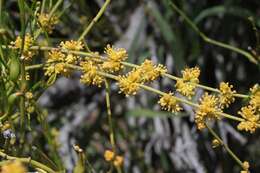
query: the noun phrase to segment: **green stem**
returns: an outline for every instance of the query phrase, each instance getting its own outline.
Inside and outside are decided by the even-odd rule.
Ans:
[[[95,59],[99,61],[106,61],[104,60],[106,59],[101,56],[97,55],[93,53],[86,52],[80,51],[73,51],[57,48],[50,47],[44,46],[33,46],[29,49],[34,50],[50,51],[53,50],[59,50],[64,53],[70,53],[78,55],[80,55]],[[195,83],[192,83],[196,86],[203,89],[214,92],[221,93],[218,89]],[[138,65],[127,62],[121,62],[121,64],[127,66],[127,67],[136,68],[140,66]],[[167,73],[166,73],[161,76],[163,76],[169,78],[176,81],[176,80],[180,79],[180,78]],[[39,64],[36,65],[28,66],[25,68],[29,70],[32,69],[41,68],[41,65]],[[250,97],[248,95],[240,94],[234,94],[233,96],[240,98],[243,98],[246,99]],[[6,49],[7,47],[7,46],[2,46],[2,48]],[[9,48],[14,48],[12,47],[8,47]]]
[[[216,112],[216,114],[226,118],[231,119],[237,121],[241,121],[239,122],[245,121],[244,119],[234,116],[221,112]],[[139,84],[140,87],[144,89],[155,93],[163,96],[164,94],[168,94],[166,93],[161,91],[145,85],[141,84]],[[174,96],[173,97],[178,101],[184,103],[193,107],[197,108],[199,105],[187,100]],[[116,75],[98,71],[100,72],[97,73],[103,76],[117,81],[118,80],[118,76],[114,76]],[[82,67],[76,65],[72,65],[68,64],[66,66],[70,68],[72,68],[78,70],[82,70]]]
[[[79,41],[83,40],[84,38],[88,33],[94,25],[96,22],[97,24],[97,22],[101,16],[102,16],[111,0],[106,0],[105,2],[97,14],[93,19],[91,22],[86,28],[80,36],[78,40]]]
[[[248,52],[239,48],[235,47],[225,43],[218,41],[215,40],[210,38],[200,31],[200,30],[183,11],[172,2],[170,1],[172,0],[168,0],[168,1],[170,5],[177,13],[184,18],[184,19],[190,26],[204,41],[214,45],[228,49],[238,53],[246,57],[250,61],[255,64],[258,64],[257,60]]]
[[[243,167],[243,163],[242,162],[229,147],[228,145],[224,143],[222,139],[216,134],[212,128],[207,125],[207,123],[205,123],[205,124],[207,128],[214,138],[216,138],[221,144],[232,158],[244,169]]]
[[[21,57],[23,54],[24,43],[25,37],[25,15],[24,0],[18,0],[19,7],[20,13],[21,27],[22,43],[20,55]],[[23,97],[20,98],[19,108],[21,120],[20,122],[21,130],[21,137],[20,139],[21,147],[24,141],[25,125],[25,98]],[[21,60],[21,78],[20,89],[22,93],[25,93],[26,87],[25,65],[23,60]]]
[[[108,120],[110,135],[110,141],[114,152],[116,152],[115,140],[113,127],[112,116],[110,102],[110,88],[108,80],[105,80],[106,96],[106,104],[107,108]]]

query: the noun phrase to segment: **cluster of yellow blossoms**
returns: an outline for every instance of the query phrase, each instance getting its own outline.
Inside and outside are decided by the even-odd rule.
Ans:
[[[194,89],[195,91],[196,85],[194,85],[199,83],[199,79],[198,78],[200,74],[200,69],[197,67],[193,67],[195,68],[187,68],[184,70],[182,70],[182,78],[178,79],[175,86],[176,86],[177,91],[181,93],[183,95],[189,98],[190,99],[195,93]]]
[[[0,173],[26,173],[27,171],[27,170],[24,166],[20,161],[15,160],[13,161],[9,161],[3,165],[2,164]]]
[[[160,64],[158,65],[154,65],[151,60],[145,60],[141,65],[135,68],[131,71],[129,72],[125,75],[119,76],[118,81],[118,85],[120,89],[120,92],[124,93],[127,96],[131,95],[135,95],[139,89],[140,88],[140,84],[144,84],[146,82],[150,82],[154,80],[160,76],[161,75],[166,73],[166,67]]]
[[[230,107],[228,106],[235,101],[235,99],[234,95],[236,92],[237,91],[233,90],[232,91],[233,85],[229,85],[229,83],[227,83],[221,82],[220,85],[219,89],[220,91],[219,102],[220,106],[222,109],[226,107]]]
[[[171,93],[164,94],[160,99],[160,100],[157,102],[161,105],[162,109],[167,111],[174,112],[178,112],[182,110],[182,109],[178,103],[178,102],[174,96],[173,97],[173,93],[169,92]]]
[[[80,63],[80,67],[81,66],[83,70],[83,74],[81,76],[81,82],[88,85],[95,85],[100,87],[104,80],[104,77],[100,75],[100,72],[118,72],[118,71],[123,69],[124,66],[120,63],[123,61],[127,59],[128,55],[125,49],[121,48],[115,48],[112,46],[108,45],[105,49],[106,59],[102,62],[101,59],[90,60],[86,60]]]
[[[83,75],[82,73],[80,81],[85,84],[90,85],[95,85],[100,87],[103,81],[104,81],[104,77],[99,74],[99,70],[97,62],[93,62],[95,61],[88,60],[88,61],[81,62],[80,65],[82,67]]]
[[[196,125],[197,123],[197,128],[200,130],[205,128],[206,126],[205,124],[206,120],[215,119],[220,119],[220,116],[215,113],[219,111],[220,111],[218,107],[218,99],[216,96],[212,95],[210,95],[206,92],[202,97],[200,100],[200,103],[196,111],[195,120]]]
[[[38,19],[38,22],[40,26],[42,29],[50,34],[51,34],[54,28],[54,27],[58,22],[58,17],[54,15],[50,16],[50,14],[44,13],[40,14],[37,15]]]
[[[106,150],[104,154],[104,157],[106,161],[111,162],[112,162],[115,167],[119,167],[123,164],[124,158],[121,156],[116,155],[113,151],[109,150]]]
[[[101,59],[99,55],[97,54],[96,58],[91,59],[87,58],[83,61],[77,61],[80,59],[68,51],[72,50],[77,51],[83,49],[82,43],[78,41],[67,41],[59,43],[61,48],[52,50],[49,53],[47,64],[44,68],[46,76],[61,74],[67,76],[72,72],[71,67],[78,64],[80,62],[80,67],[76,66],[82,69],[81,82],[88,85],[95,85],[100,87],[105,79],[104,74],[111,73],[116,73],[124,68],[124,62],[128,56],[126,50],[122,48],[114,48],[113,46],[107,45],[105,49],[106,58]],[[221,82],[219,86],[219,94],[213,95],[206,93],[201,98],[196,110],[195,121],[198,129],[200,130],[206,127],[205,124],[207,120],[220,119],[219,113],[225,108],[228,108],[230,104],[234,102],[236,92],[229,83]],[[150,60],[145,60],[142,64],[132,69],[131,71],[124,75],[118,75],[115,77],[121,93],[123,93],[127,96],[131,95],[135,95],[143,84],[154,81],[156,79],[160,76],[166,74],[167,70],[162,64],[156,65]],[[251,90],[251,95],[249,105],[242,108],[238,114],[241,115],[244,120],[239,123],[238,128],[240,130],[250,131],[252,134],[259,127],[260,119],[259,115],[260,109],[260,93],[259,86],[255,85]],[[176,85],[176,90],[190,99],[195,93],[195,89],[199,83],[200,70],[197,66],[193,68],[187,68],[182,71],[182,78],[177,79]],[[171,92],[163,94],[158,102],[164,111],[178,112],[182,110],[176,97]]]
[[[27,32],[24,38],[23,50],[22,59],[26,60],[28,60],[26,61],[31,60],[31,59],[35,53],[36,52],[34,52],[28,49],[33,45],[34,42],[33,37],[28,33]],[[22,43],[23,41],[21,37],[19,35],[14,42],[13,40],[10,44],[14,47],[18,49],[21,49],[22,47]]]
[[[240,122],[237,127],[239,130],[243,130],[248,131],[251,133],[254,133],[257,128],[259,128],[260,120],[260,89],[259,85],[256,84],[250,89],[251,93],[249,104],[249,105],[242,107],[238,114],[241,115],[244,120],[245,121]]]
[[[125,49],[121,48],[114,48],[113,46],[107,45],[107,46],[104,51],[107,56],[107,57],[106,61],[102,64],[102,69],[107,72],[116,72],[120,71],[124,66],[120,63],[123,61],[127,59],[128,57],[128,55]]]
[[[69,76],[71,73],[72,72],[70,68],[66,67],[69,65],[73,65],[77,64],[79,57],[69,53],[67,55],[63,53],[62,52],[60,49],[54,49],[49,52],[45,67],[44,66],[45,74],[45,75],[50,76],[54,74],[54,75],[61,74],[65,76]],[[60,48],[63,50],[69,51],[71,50],[78,51],[84,48],[82,42],[74,41],[73,40],[71,41],[61,42],[60,44]]]

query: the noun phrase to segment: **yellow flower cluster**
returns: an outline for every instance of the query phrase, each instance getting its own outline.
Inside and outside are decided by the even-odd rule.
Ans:
[[[139,67],[135,68],[127,74],[122,76],[119,76],[118,81],[119,89],[120,87],[120,92],[122,92],[127,96],[136,94],[140,87],[139,85],[144,83],[146,82],[150,82],[154,80],[161,75],[167,72],[166,67],[160,64],[158,65],[154,65],[151,60],[145,60]]]
[[[140,88],[140,85],[139,85],[141,82],[140,78],[141,74],[141,71],[137,69],[133,69],[133,70],[128,73],[128,74],[121,76],[118,77],[118,85],[120,89],[120,94],[121,92],[123,93],[127,96],[131,95],[135,95]]]
[[[258,127],[257,123],[258,125],[260,122],[260,115],[258,114],[256,114],[256,110],[254,106],[249,105],[248,106],[242,107],[240,112],[239,110],[238,114],[239,114],[246,120],[241,122],[240,122],[237,127],[240,130],[250,131],[250,133],[254,133],[257,128],[258,128]]]
[[[163,95],[158,102],[162,108],[164,110],[174,112],[178,112],[182,110],[182,109],[178,103],[179,102],[175,99],[177,98],[174,98],[173,93],[169,92],[171,93],[165,94]]]
[[[104,79],[98,72],[99,68],[98,70],[98,65],[94,62],[90,60],[87,61],[79,63],[82,68],[83,74],[81,76],[80,82],[81,82],[88,85],[95,85],[99,87],[100,87],[102,83],[104,80]]]
[[[1,173],[26,173],[27,171],[27,170],[24,166],[20,161],[15,160],[13,161],[7,162],[7,163],[1,166]]]
[[[186,96],[190,99],[195,94],[194,91],[196,87],[197,86],[193,85],[199,83],[199,79],[198,78],[200,74],[200,69],[197,67],[193,67],[195,68],[187,68],[182,71],[182,78],[178,79],[175,86],[176,86],[178,92],[179,92],[185,96]]]
[[[105,160],[109,162],[113,162],[113,165],[117,167],[120,167],[123,163],[124,160],[122,156],[117,156],[119,155],[115,156],[117,155],[112,151],[110,150],[106,150],[104,154],[104,156]]]
[[[45,68],[44,66],[45,71],[45,75],[50,76],[53,74],[58,75],[56,74],[61,74],[65,76],[69,76],[71,74],[72,70],[67,67],[68,64],[73,65],[77,64],[79,57],[69,53],[66,55],[59,50],[58,49],[56,50],[52,50],[49,52],[47,62]],[[80,50],[84,47],[83,46],[81,42],[70,40],[72,41],[61,42],[60,45],[62,49],[71,50]]]
[[[195,120],[196,125],[197,123],[197,128],[200,130],[204,129],[206,127],[205,125],[205,121],[207,120],[216,119],[220,119],[220,116],[215,113],[218,111],[218,99],[217,97],[213,95],[209,95],[208,93],[205,93],[200,100],[200,103],[196,111]]]
[[[107,46],[104,51],[107,56],[107,60],[102,64],[102,69],[107,72],[116,72],[122,69],[123,69],[124,66],[120,63],[123,61],[127,59],[128,57],[128,55],[125,49],[123,48],[114,48],[113,46],[107,45]]]
[[[165,74],[167,71],[166,67],[161,64],[155,65],[153,64],[151,60],[146,59],[137,69],[141,70],[142,76],[140,76],[142,81],[145,82],[149,82],[154,80],[160,76],[161,75]]]
[[[249,170],[249,166],[250,168],[249,162],[245,161],[243,163],[243,170],[239,172],[242,173],[250,173]]]
[[[29,50],[29,49],[33,44],[34,41],[32,36],[28,33],[27,32],[24,38],[23,53],[23,55],[22,55],[25,60],[31,60],[32,57],[35,53],[34,52]],[[10,44],[16,48],[21,49],[22,47],[22,43],[23,41],[21,37],[19,35],[14,42],[13,40]]]
[[[48,58],[46,62],[46,64],[44,68],[45,72],[45,75],[50,76],[54,74],[56,75],[58,74],[62,74],[68,77],[69,71],[66,67],[65,58],[65,54],[64,54],[58,50],[53,50],[48,53]]]
[[[219,100],[220,106],[222,109],[226,107],[226,108],[230,107],[228,106],[235,101],[235,99],[234,95],[236,92],[237,91],[233,90],[232,91],[233,85],[229,85],[229,83],[227,83],[221,82],[220,84],[219,91],[220,89],[220,93]]]
[[[254,133],[259,126],[260,122],[260,88],[258,84],[255,84],[250,90],[251,92],[249,104],[246,106],[242,107],[238,114],[241,115],[244,120],[245,121],[240,122],[237,127],[239,131],[240,130],[243,130],[251,132],[249,133]]]
[[[50,15],[46,13],[41,13],[43,14],[39,14],[37,15],[39,24],[42,29],[47,32],[51,34],[53,30],[55,25],[58,23],[58,17],[54,15],[50,16]]]
[[[71,50],[78,51],[83,49],[83,47],[84,47],[82,42],[81,41],[77,41],[71,40],[69,41],[67,41],[63,42],[63,40],[60,44],[60,46],[62,49]]]

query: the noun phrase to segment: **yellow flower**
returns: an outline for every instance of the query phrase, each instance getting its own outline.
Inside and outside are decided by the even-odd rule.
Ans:
[[[218,98],[213,95],[209,95],[208,93],[205,93],[200,100],[200,103],[196,111],[195,120],[196,125],[197,123],[197,128],[200,130],[205,128],[205,121],[207,120],[216,119],[220,119],[220,116],[215,113],[218,111],[217,103],[218,105]]]
[[[65,59],[65,62],[68,64],[75,64],[77,61],[79,57],[72,54],[68,54]]]
[[[80,64],[83,69],[83,74],[81,76],[80,82],[81,82],[88,85],[95,85],[99,87],[100,87],[102,83],[104,80],[104,78],[100,75],[98,73],[98,69],[97,64],[94,63],[96,62],[91,61],[87,61],[85,62],[81,62],[81,64]]]
[[[126,60],[128,56],[127,51],[123,48],[114,48],[112,45],[112,47],[108,44],[104,51],[107,56],[107,60],[102,64],[102,68],[104,71],[111,72],[116,72],[122,69],[123,69],[124,66],[120,63],[125,60]]]
[[[119,167],[123,164],[124,158],[120,156],[116,156],[114,161],[113,162],[114,166]]]
[[[60,62],[64,61],[65,56],[61,51],[57,50],[51,50],[48,54],[47,64],[48,63],[56,62]]]
[[[216,148],[220,146],[221,144],[221,143],[218,139],[214,139],[213,141],[212,139],[212,148]]]
[[[50,18],[50,15],[45,13],[40,14],[36,15],[38,16],[38,21],[41,28],[51,34],[54,28],[54,24],[55,26],[58,22],[58,17],[54,15],[53,14]]]
[[[245,169],[239,172],[241,173],[249,173],[249,166],[250,168],[249,162],[245,161],[243,163],[243,169]]]
[[[187,81],[195,83],[199,83],[199,79],[198,78],[200,74],[200,69],[197,67],[193,67],[195,68],[187,68],[182,71],[183,79],[185,81]]]
[[[112,45],[112,47],[108,44],[104,51],[107,56],[107,57],[109,60],[118,61],[120,62],[126,60],[128,56],[127,51],[123,48],[114,48]]]
[[[250,98],[250,102],[249,102],[251,106],[252,104],[253,108],[254,106],[256,110],[260,112],[260,88],[258,84],[256,84],[250,89],[251,93]]]
[[[220,99],[219,97],[220,106],[223,110],[224,107],[229,107],[229,105],[235,101],[235,99],[234,95],[236,92],[237,91],[233,90],[232,91],[233,85],[229,85],[229,83],[227,83],[221,82],[220,85]]]
[[[33,37],[28,33],[26,33],[24,40],[24,46],[23,44],[24,48],[23,46],[24,51],[28,51],[29,49],[32,45],[34,41],[33,42]],[[22,41],[23,41],[21,37],[19,35],[14,42],[11,42],[12,45],[17,48],[21,49],[22,47]]]
[[[113,73],[118,71],[122,69],[123,69],[124,66],[121,64],[121,62],[106,60],[108,61],[103,62],[102,67],[103,70],[107,72],[111,72]]]
[[[71,54],[68,54],[66,57],[61,51],[57,50],[51,50],[48,55],[48,56],[47,62],[44,68],[45,72],[45,75],[50,76],[53,74],[61,74],[65,76],[69,76],[72,72],[73,71],[66,66],[68,64],[72,64],[72,65],[77,63],[77,61],[78,57]]]
[[[178,92],[179,92],[185,96],[186,96],[190,99],[195,93],[194,91],[196,87],[197,86],[193,85],[199,83],[199,79],[198,78],[200,74],[200,69],[197,67],[193,67],[195,68],[187,68],[183,70],[182,71],[182,78],[178,79],[175,86],[176,86]]]
[[[141,79],[141,71],[137,69],[134,69],[127,74],[128,75],[120,76],[118,78],[118,83],[117,83],[120,89],[120,94],[121,92],[123,93],[127,96],[131,95],[135,95],[140,88],[140,86],[138,85],[142,83],[140,79]]]
[[[104,154],[104,157],[106,161],[112,161],[114,159],[115,155],[115,153],[114,152],[110,150],[106,150]]]
[[[25,96],[27,99],[32,99],[33,97],[33,96],[32,92],[27,92],[26,91]]]
[[[15,160],[13,161],[7,162],[7,163],[1,166],[1,173],[26,173],[27,171],[27,170],[24,166],[20,161]]]
[[[177,99],[176,101],[176,98],[173,97],[173,93],[169,92],[171,93],[165,94],[163,95],[158,102],[161,106],[163,110],[174,112],[178,112],[183,109],[179,106]]]
[[[142,73],[142,78],[143,82],[149,82],[154,80],[160,76],[161,75],[166,73],[167,71],[166,67],[164,67],[164,66],[160,64],[158,65],[154,65],[151,60],[147,60],[147,59],[136,69],[140,69]]]
[[[240,130],[250,131],[250,133],[254,133],[256,129],[257,127],[258,129],[258,125],[256,124],[260,123],[260,118],[259,114],[256,114],[256,111],[254,107],[250,105],[248,106],[242,107],[240,112],[239,110],[238,114],[239,114],[246,120],[241,122],[240,122],[237,127]]]
[[[193,96],[195,93],[194,91],[196,87],[193,83],[186,82],[182,79],[178,79],[176,82],[175,86],[176,86],[177,91],[181,93],[182,95],[187,96],[190,100],[192,95]]]
[[[77,41],[71,40],[69,41],[61,42],[60,45],[62,49],[71,50],[79,51],[83,49],[83,43],[81,41]]]
[[[29,49],[33,44],[34,41],[32,36],[28,33],[27,32],[24,38],[23,53],[22,58],[26,60],[30,60],[34,54],[35,53],[29,50]],[[21,49],[22,47],[22,43],[23,41],[21,37],[19,35],[14,42],[13,40],[11,43],[12,47],[13,46],[16,48]]]

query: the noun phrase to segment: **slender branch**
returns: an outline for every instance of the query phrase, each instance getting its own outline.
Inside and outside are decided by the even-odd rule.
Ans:
[[[241,118],[228,114],[221,112],[216,112],[216,114],[226,118],[231,119],[237,121],[241,121],[239,122],[246,121],[242,118]],[[139,84],[140,87],[144,89],[160,95],[163,95],[167,93],[161,91],[145,85],[141,84]],[[178,101],[184,103],[193,107],[197,108],[199,105],[192,102],[188,100],[183,99],[175,96],[172,96]],[[114,76],[116,75],[98,71],[100,72],[97,73],[103,76],[117,81],[118,80],[118,76]],[[70,68],[72,68],[78,70],[82,70],[82,67],[76,65],[72,65],[68,64],[66,66]],[[260,124],[257,125],[260,127]]]
[[[110,140],[112,147],[115,153],[116,150],[115,141],[113,126],[112,117],[110,102],[110,88],[108,80],[106,78],[105,82],[105,86],[106,90],[105,88],[106,96],[106,104],[107,108],[108,120],[110,135]]]
[[[200,30],[182,10],[178,7],[170,0],[168,0],[168,1],[170,5],[180,16],[184,18],[184,19],[190,26],[204,41],[214,45],[228,49],[238,53],[244,56],[250,61],[255,64],[258,64],[258,61],[248,52],[244,50],[230,45],[210,38],[207,36],[202,32]]]
[[[80,36],[78,40],[79,41],[83,40],[84,38],[88,33],[94,25],[99,19],[103,14],[105,11],[107,7],[111,0],[106,0],[105,2],[97,14],[93,19],[91,22],[86,28]]]
[[[93,53],[86,52],[80,51],[74,51],[58,48],[49,47],[45,46],[33,46],[29,49],[34,50],[39,50],[46,51],[55,50],[59,50],[64,53],[70,53],[78,55],[80,55],[95,59],[101,61],[99,60],[105,61],[105,58],[99,55],[97,55]],[[192,83],[196,86],[203,89],[214,92],[221,93],[219,89],[214,88],[199,84],[195,83]],[[138,65],[127,62],[121,62],[121,64],[126,66],[128,67],[135,68],[140,66]],[[167,73],[166,72],[163,76],[171,79],[176,81],[176,80],[180,79],[180,78]],[[249,98],[249,96],[244,94],[240,94],[236,93],[238,94],[233,94],[233,96],[244,99]],[[9,46],[2,46],[2,48],[11,48],[15,49],[13,47]],[[28,66],[27,66],[28,70],[32,67]],[[33,66],[32,69],[34,69]]]
[[[217,135],[211,127],[210,128],[206,122],[205,124],[206,126],[209,131],[214,138],[216,138],[221,144],[232,158],[243,168],[243,164],[242,162],[229,147],[228,145],[224,143],[222,139]]]

